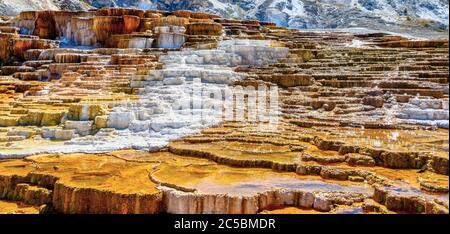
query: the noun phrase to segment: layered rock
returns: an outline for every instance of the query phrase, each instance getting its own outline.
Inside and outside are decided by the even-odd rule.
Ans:
[[[184,27],[174,26],[158,26],[153,29],[156,39],[155,43],[157,48],[178,49],[182,47],[185,41],[185,34],[184,36],[185,29]]]
[[[0,161],[0,198],[11,200],[7,210],[18,211],[16,204],[30,206],[25,211],[43,212],[82,213],[250,213],[304,212],[448,213],[448,57],[448,41],[419,41],[383,33],[357,34],[337,32],[310,32],[285,28],[266,22],[224,19],[211,14],[182,11],[169,12],[106,8],[87,12],[24,12],[17,19],[0,24],[0,57],[2,61],[0,84],[0,158],[28,157],[23,159]],[[115,151],[121,149],[134,149],[146,151]],[[83,151],[96,154],[72,154]],[[26,157],[45,153],[53,155]]]
[[[155,189],[154,185],[147,179],[146,173],[140,173],[138,169],[122,160],[109,157],[108,162],[101,169],[97,168],[93,171],[78,164],[77,155],[67,156],[60,158],[58,156],[38,157],[31,159],[32,163],[24,164],[20,162],[8,162],[9,166],[15,164],[24,166],[19,175],[14,175],[13,171],[2,170],[2,174],[1,179],[0,191],[1,197],[21,201],[27,204],[36,205],[46,205],[50,208],[46,210],[64,213],[115,213],[119,214],[136,213],[155,213],[160,211],[160,205],[162,198],[162,193]],[[137,173],[141,176],[144,187],[133,189],[129,187],[127,188],[120,188],[120,183],[116,186],[112,184],[106,185],[102,183],[109,181],[115,181],[111,176],[120,167],[121,173],[125,173],[126,168],[131,169],[130,173]],[[78,176],[71,173],[70,171],[77,167],[82,170]],[[95,156],[90,160],[103,160],[101,156],[96,158]],[[104,182],[99,184],[97,180],[103,176]],[[39,165],[37,169],[32,165]]]

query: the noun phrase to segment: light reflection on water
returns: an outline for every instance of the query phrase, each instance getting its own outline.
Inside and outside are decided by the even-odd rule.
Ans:
[[[353,207],[355,208],[351,208],[339,210],[336,212],[334,213],[339,214],[364,214],[363,208],[361,207]]]
[[[199,192],[208,193],[226,193],[232,195],[253,195],[260,192],[264,192],[279,189],[297,190],[315,192],[350,192],[370,195],[374,192],[369,186],[360,186],[351,184],[347,185],[334,184],[325,182],[318,180],[303,180],[294,178],[272,177],[262,179],[254,180],[250,182],[241,182],[233,184],[222,184],[207,180],[202,181],[194,186]]]
[[[436,199],[443,202],[448,203],[449,203],[449,194],[431,195],[433,194],[426,193],[421,190],[417,188],[411,187],[400,187],[394,186],[396,187],[386,187],[385,189],[389,191],[395,192],[402,195],[411,196],[421,196],[433,199]]]
[[[355,183],[346,182],[349,184],[337,184],[329,183],[324,181],[307,179],[305,180],[295,178],[277,177],[271,177],[254,180],[250,182],[240,182],[229,184],[222,184],[206,179],[193,186],[201,193],[210,194],[212,193],[217,194],[242,195],[254,195],[258,193],[276,190],[277,189],[285,189],[295,191],[297,190],[305,192],[344,192],[365,194],[368,196],[373,196],[373,188],[369,185],[359,185]],[[424,192],[418,188],[412,187],[407,184],[401,183],[392,187],[386,187],[386,190],[397,193],[403,196],[422,196],[427,198],[434,199],[447,203],[449,202],[449,194],[439,194],[437,195]]]

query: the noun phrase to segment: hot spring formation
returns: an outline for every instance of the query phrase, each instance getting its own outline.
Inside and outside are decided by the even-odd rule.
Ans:
[[[382,33],[312,32],[279,27],[272,23],[252,20],[233,20],[202,12],[141,10],[120,8],[107,8],[90,11],[25,11],[16,17],[0,17],[0,213],[247,213],[448,213],[448,170],[449,84],[448,41],[415,39]]]

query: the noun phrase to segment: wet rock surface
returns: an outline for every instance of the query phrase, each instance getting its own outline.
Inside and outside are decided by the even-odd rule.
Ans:
[[[106,8],[101,10],[72,12],[56,11],[23,12],[15,19],[0,22],[0,213],[9,213],[339,213],[448,213],[448,41],[418,40],[384,34],[357,34],[337,32],[313,32],[290,29],[259,21],[224,19],[212,14],[187,11],[166,11]],[[255,103],[267,105],[270,111],[259,119],[230,120],[222,118],[217,96],[231,92],[244,92],[242,87],[264,88],[276,94],[277,100],[260,99]],[[236,105],[231,113],[249,117],[254,109]],[[243,94],[242,99],[248,101],[253,96]],[[277,116],[275,129],[270,117]]]

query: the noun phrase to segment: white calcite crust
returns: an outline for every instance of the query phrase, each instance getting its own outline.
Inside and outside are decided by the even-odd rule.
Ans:
[[[15,157],[38,153],[101,152],[130,148],[146,150],[156,150],[167,145],[172,140],[198,132],[222,121],[221,112],[217,107],[223,103],[215,94],[222,93],[232,88],[229,84],[246,78],[246,74],[233,71],[233,67],[240,65],[259,65],[275,63],[279,59],[287,56],[289,49],[282,47],[271,47],[271,41],[253,40],[231,40],[220,42],[218,49],[200,50],[184,49],[180,51],[173,51],[160,57],[160,62],[164,64],[164,68],[159,70],[153,70],[146,76],[136,76],[131,79],[131,87],[141,88],[140,99],[137,103],[118,104],[113,107],[107,118],[106,128],[102,129],[93,135],[88,135],[93,125],[93,121],[89,121],[89,106],[83,107],[79,117],[82,121],[66,121],[63,130],[55,128],[44,128],[41,136],[46,139],[59,140],[65,140],[64,144],[52,145],[40,145],[26,150],[12,151],[4,153],[0,153],[0,157]],[[172,33],[167,29],[159,29],[161,33]]]
[[[449,101],[447,100],[423,98],[416,97],[409,100],[409,102],[401,108],[397,116],[398,118],[403,119],[409,123],[415,124],[432,125],[444,128],[449,128]]]

